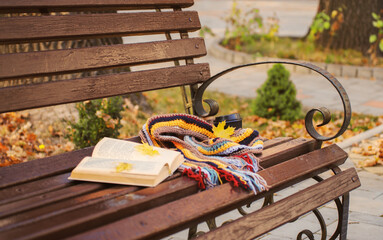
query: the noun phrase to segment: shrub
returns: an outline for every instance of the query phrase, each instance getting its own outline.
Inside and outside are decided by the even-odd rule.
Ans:
[[[79,118],[78,123],[70,122],[71,130],[67,136],[77,147],[82,148],[95,145],[100,140],[104,137],[118,137],[121,126],[120,119],[121,121],[121,115],[120,113],[123,109],[123,101],[122,97],[113,97],[109,98],[105,98],[82,102],[77,104],[76,107],[79,113]]]
[[[300,102],[296,98],[296,90],[294,85],[289,79],[290,74],[288,70],[280,64],[275,64],[268,72],[268,77],[264,84],[257,90],[257,96],[253,102],[253,106],[252,104],[254,114],[266,118],[270,118],[274,120],[279,119],[283,120],[294,121],[302,117],[302,107]]]

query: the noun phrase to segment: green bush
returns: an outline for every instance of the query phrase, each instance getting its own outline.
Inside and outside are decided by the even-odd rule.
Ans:
[[[70,122],[71,130],[67,136],[77,147],[82,148],[95,145],[100,140],[104,137],[118,137],[121,126],[120,119],[121,121],[121,115],[120,113],[123,109],[123,101],[122,97],[113,97],[109,98],[105,98],[82,102],[77,104],[76,107],[79,113],[79,118],[78,123]]]
[[[278,119],[291,121],[295,121],[303,116],[301,103],[296,99],[296,90],[294,85],[289,79],[290,74],[288,70],[280,64],[275,64],[268,72],[268,77],[264,84],[257,90],[257,96],[253,102],[252,106],[254,114],[266,118],[270,118],[274,120]]]

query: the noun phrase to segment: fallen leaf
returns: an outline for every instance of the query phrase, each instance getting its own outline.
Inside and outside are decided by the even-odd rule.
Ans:
[[[158,151],[153,148],[153,147],[146,143],[145,143],[141,145],[137,145],[135,148],[136,150],[142,154],[152,156],[158,155],[159,153]]]
[[[377,160],[376,159],[368,158],[370,159],[363,160],[358,162],[358,166],[361,167],[371,167],[376,165],[377,164]]]
[[[133,165],[129,163],[126,163],[123,162],[119,163],[116,167],[116,172],[119,173],[123,171],[127,171],[131,169],[132,169]]]
[[[230,126],[228,126],[225,130],[226,121],[223,121],[219,123],[218,126],[213,126],[213,133],[216,137],[221,138],[231,139],[230,138],[230,136],[234,134],[235,128]]]

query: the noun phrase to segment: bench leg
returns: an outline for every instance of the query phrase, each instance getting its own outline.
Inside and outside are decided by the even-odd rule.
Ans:
[[[346,240],[347,238],[348,219],[349,205],[349,193],[347,193],[342,196],[342,201],[341,206],[342,207],[338,208],[339,216],[339,220],[337,230],[338,233],[339,231],[339,239],[342,240]],[[333,239],[337,238],[336,237],[335,235],[334,238],[330,238]]]
[[[347,238],[348,218],[349,208],[349,204],[350,196],[348,192],[343,195],[342,196],[342,201],[338,198],[334,200],[336,204],[338,212],[338,224],[337,228],[332,236],[331,236],[329,240],[334,240],[339,236],[339,240],[346,240]],[[339,174],[342,170],[338,167],[336,167],[331,170],[336,174]],[[323,180],[321,177],[318,176],[312,177],[319,182]],[[323,230],[322,228],[322,232],[323,234]],[[323,239],[323,235],[322,233],[322,237]]]
[[[197,237],[200,235],[204,234],[206,232],[199,231],[198,233],[198,225],[196,225],[194,226],[189,228],[188,237],[188,239],[192,239]],[[274,195],[272,194],[268,194],[270,195],[265,196],[263,204],[261,208],[263,208],[274,203]],[[217,227],[216,221],[215,218],[211,218],[211,219],[206,220],[206,224],[207,224],[210,231],[216,229]],[[237,208],[238,212],[243,216],[250,214],[245,210],[242,208],[244,207],[241,207]],[[224,225],[233,221],[233,220],[228,220],[221,224]],[[251,203],[250,203],[245,206],[250,207]]]
[[[347,236],[348,219],[349,205],[349,193],[347,192],[342,195],[341,197],[334,199],[338,212],[338,224],[336,229],[332,236],[328,240],[334,240],[338,238],[338,236],[340,240],[346,240]],[[319,222],[321,226],[321,240],[327,239],[327,227],[324,219],[322,215],[317,208],[312,211],[315,215]],[[298,234],[296,239],[299,240],[306,236],[309,240],[314,240],[314,234],[309,230],[305,229]],[[189,239],[197,237],[204,234],[204,232],[197,232],[197,225],[190,228],[189,231]],[[274,203],[273,194],[265,196],[264,202],[262,208],[271,204]],[[210,231],[211,231],[217,228],[214,217],[206,221],[208,225]],[[246,212],[242,207],[237,209],[244,217],[250,213]],[[313,176],[314,179],[319,182],[323,181],[322,177],[317,176]],[[335,168],[333,170],[335,174],[339,174],[341,171]],[[289,221],[294,223],[298,218]],[[230,222],[230,220],[222,224],[224,225]]]
[[[328,240],[333,240],[337,239],[338,235],[340,240],[346,240],[347,238],[348,217],[349,203],[349,193],[347,193],[342,196],[342,202],[339,198],[334,200],[336,204],[338,212],[338,224],[336,229],[332,236]],[[323,240],[327,239],[327,228],[326,224],[322,215],[319,211],[318,209],[314,209],[313,212],[317,218],[321,226],[321,240]],[[313,240],[315,240],[314,235],[310,230],[305,229],[298,234],[296,239],[298,240],[302,240],[304,236],[305,235],[308,239]]]
[[[328,240],[335,240],[339,236],[339,240],[346,240],[347,238],[348,219],[349,205],[349,193],[345,193],[342,197],[342,201],[340,198],[334,199],[338,212],[338,224],[336,229],[332,236]],[[325,240],[327,237],[327,227],[321,213],[320,213],[318,209],[314,209],[313,212],[318,220],[321,226],[321,240]],[[309,230],[306,229],[302,231],[297,235],[297,240],[301,240],[304,235],[310,240],[314,240],[314,234]],[[319,182],[323,181],[322,177],[316,176],[312,178]],[[338,168],[334,168],[333,171],[336,175],[342,171]],[[297,220],[295,218],[292,222]]]

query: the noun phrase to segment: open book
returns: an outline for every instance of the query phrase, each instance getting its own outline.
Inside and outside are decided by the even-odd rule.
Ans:
[[[95,147],[91,157],[85,157],[72,172],[69,179],[109,183],[143,186],[155,186],[161,182],[167,177],[171,175],[182,163],[184,159],[183,155],[179,152],[163,148],[159,148],[128,141],[109,138],[103,138]]]

